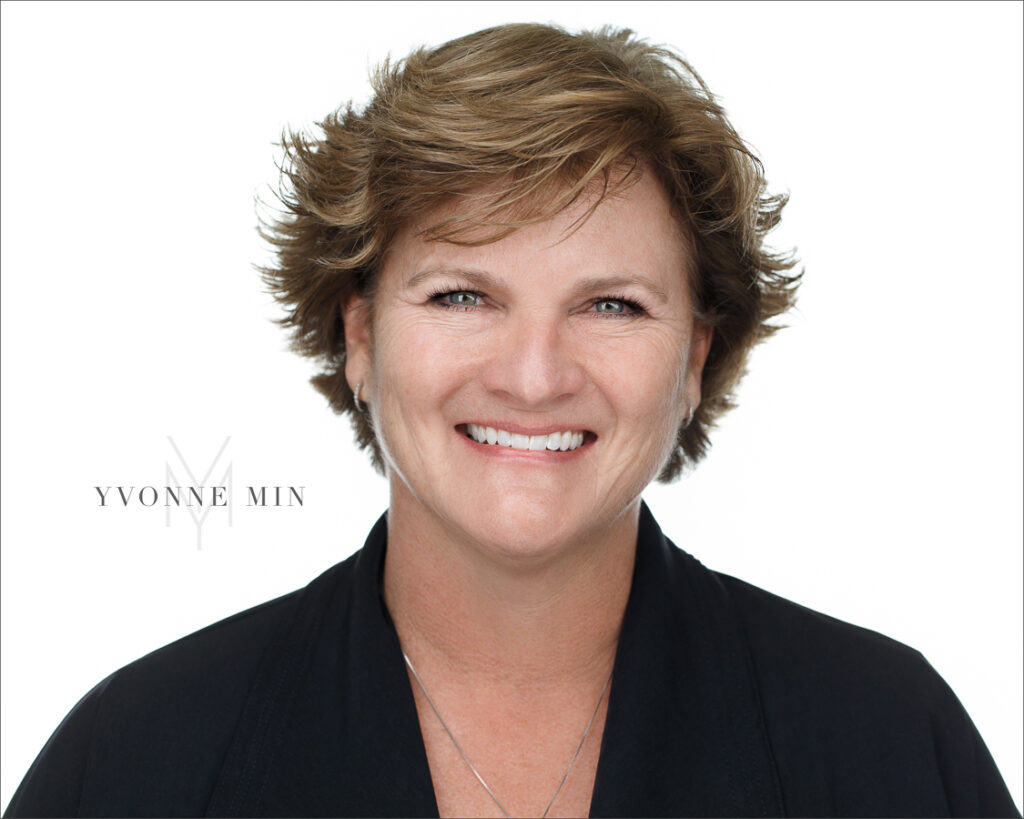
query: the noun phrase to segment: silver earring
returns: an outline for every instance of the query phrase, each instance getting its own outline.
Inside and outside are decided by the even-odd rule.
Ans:
[[[364,409],[364,405],[360,400],[359,395],[362,385],[362,380],[358,381],[353,393],[353,399],[355,408],[358,412],[362,413]]]

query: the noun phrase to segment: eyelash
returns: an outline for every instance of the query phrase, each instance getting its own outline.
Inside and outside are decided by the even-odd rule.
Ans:
[[[450,303],[445,300],[449,296],[464,294],[471,295],[479,299],[483,298],[481,294],[469,288],[443,288],[433,292],[429,296],[429,300],[447,310],[464,312],[476,309],[480,305],[459,305]],[[618,313],[600,313],[595,311],[595,315],[605,318],[631,318],[647,314],[646,309],[636,301],[617,295],[605,295],[591,301],[591,306],[604,302],[620,302],[628,312]]]

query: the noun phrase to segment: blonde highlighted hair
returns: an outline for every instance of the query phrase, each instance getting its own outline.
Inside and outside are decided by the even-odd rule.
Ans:
[[[799,275],[790,275],[795,258],[768,250],[764,237],[778,222],[787,197],[768,195],[761,162],[741,140],[699,75],[677,54],[638,39],[631,31],[610,29],[574,34],[552,25],[514,24],[485,29],[434,48],[420,48],[398,63],[385,62],[372,77],[374,96],[360,112],[350,105],[325,117],[316,135],[285,133],[280,197],[285,211],[262,231],[276,249],[276,264],[261,271],[275,298],[287,308],[281,323],[291,331],[293,349],[320,362],[323,370],[311,380],[337,412],[351,414],[359,444],[369,450],[378,469],[383,469],[380,449],[367,413],[357,411],[344,374],[345,350],[341,305],[354,293],[371,299],[387,246],[401,227],[448,200],[495,186],[502,192],[474,209],[429,226],[423,234],[432,240],[474,245],[497,240],[520,227],[553,217],[598,185],[588,213],[641,167],[651,170],[665,188],[688,235],[693,270],[690,283],[700,319],[715,328],[703,374],[702,401],[690,423],[678,431],[677,445],[658,478],[666,482],[707,453],[709,428],[734,404],[733,395],[752,347],[777,329],[770,321],[793,305]]]

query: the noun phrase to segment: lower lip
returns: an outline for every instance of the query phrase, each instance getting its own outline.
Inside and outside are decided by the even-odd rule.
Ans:
[[[584,441],[582,445],[573,450],[564,451],[556,450],[523,450],[501,445],[481,444],[470,437],[464,429],[456,428],[455,433],[475,451],[484,455],[535,463],[559,463],[580,457],[596,441],[596,436],[588,432],[584,434]]]

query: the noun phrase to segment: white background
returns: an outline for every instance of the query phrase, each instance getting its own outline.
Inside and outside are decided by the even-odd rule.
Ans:
[[[116,667],[208,623],[304,584],[357,547],[386,502],[385,485],[351,444],[349,428],[306,383],[312,365],[287,352],[275,309],[250,265],[267,259],[255,230],[254,196],[268,196],[282,126],[306,127],[346,100],[365,101],[368,69],[380,59],[505,21],[555,21],[575,28],[615,23],[682,50],[722,99],[738,128],[764,159],[771,185],[793,195],[775,244],[797,245],[808,274],[789,328],[755,355],[737,411],[718,429],[707,463],[675,485],[651,488],[646,497],[667,533],[705,563],[834,616],[880,631],[920,649],[957,692],[989,744],[1019,806],[1022,796],[1022,483],[1021,4],[730,3],[36,4],[7,2],[2,6],[2,339],[3,343],[2,806],[51,732],[82,694]],[[176,463],[166,436],[173,436],[194,469],[204,470],[227,435],[235,485],[304,485],[305,507],[236,511],[232,527],[210,516],[197,551],[192,523],[182,516],[166,528],[160,508],[98,508],[94,485],[164,485],[164,462]]]

